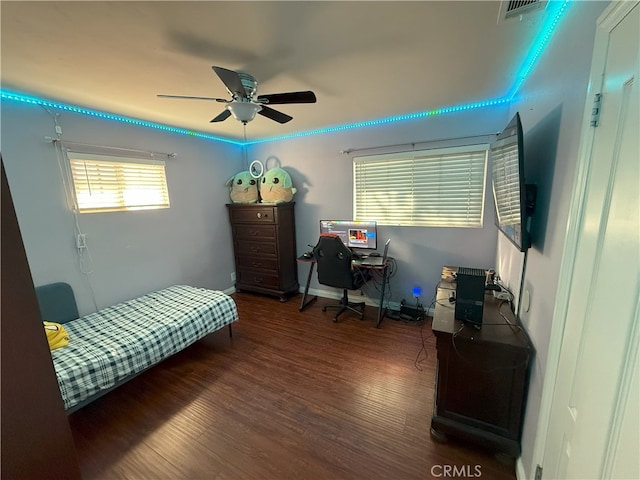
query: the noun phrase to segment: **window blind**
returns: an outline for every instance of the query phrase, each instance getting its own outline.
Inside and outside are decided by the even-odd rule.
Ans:
[[[493,193],[495,198],[495,203],[498,207],[497,216],[499,225],[511,225],[520,223],[520,186],[518,146],[513,144],[494,148],[491,150],[492,162]]]
[[[96,212],[168,208],[170,204],[166,180],[165,163],[161,161],[145,160],[80,153],[69,153],[69,159],[78,210],[83,213]]]
[[[358,220],[375,220],[382,225],[465,227],[482,227],[488,145],[469,146],[360,157],[354,157],[354,217]]]

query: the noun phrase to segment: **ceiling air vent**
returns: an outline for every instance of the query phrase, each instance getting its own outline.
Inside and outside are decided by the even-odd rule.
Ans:
[[[501,3],[499,18],[499,22],[505,20],[516,18],[520,18],[520,16],[546,7],[546,0],[506,0]]]

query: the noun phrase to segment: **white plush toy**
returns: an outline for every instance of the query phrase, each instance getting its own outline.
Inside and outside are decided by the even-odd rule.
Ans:
[[[254,178],[249,171],[241,171],[232,177],[224,184],[230,188],[230,198],[233,203],[256,203],[259,201],[258,180]]]
[[[292,185],[290,174],[280,167],[275,167],[268,170],[264,175],[260,183],[260,195],[262,203],[277,203],[290,202],[297,190]]]

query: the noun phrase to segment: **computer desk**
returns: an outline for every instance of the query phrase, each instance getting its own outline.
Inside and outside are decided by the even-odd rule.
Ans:
[[[363,265],[361,260],[356,260],[352,261],[352,266],[358,269],[381,272],[382,276],[382,283],[381,287],[376,328],[379,328],[385,315],[384,300],[385,291],[388,281],[389,270],[392,262],[392,258],[388,257],[386,262],[382,265],[373,266],[371,265]],[[299,310],[302,311],[307,308],[310,304],[317,300],[317,296],[312,296],[309,298],[308,292],[315,265],[316,263],[314,258],[297,257],[297,261],[303,263],[309,263],[310,265],[309,271]]]

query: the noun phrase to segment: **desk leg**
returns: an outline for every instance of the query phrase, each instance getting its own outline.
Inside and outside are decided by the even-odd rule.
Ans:
[[[302,311],[308,306],[316,300],[317,300],[317,296],[314,296],[307,301],[307,297],[310,283],[315,266],[315,262],[310,262],[310,266],[306,284],[301,303],[299,311]]]
[[[379,328],[381,324],[384,317],[384,306],[383,308],[384,303],[386,283],[387,283],[388,272],[389,268],[386,265],[383,270],[382,283],[380,297],[378,313],[378,317],[376,325],[376,328]]]

